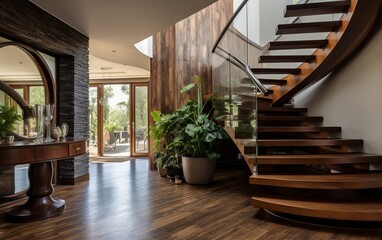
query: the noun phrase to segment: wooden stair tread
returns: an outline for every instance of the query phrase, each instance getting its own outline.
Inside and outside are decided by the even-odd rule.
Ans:
[[[287,81],[282,79],[257,79],[261,82],[266,85],[282,85],[287,83]],[[247,83],[248,85],[249,86],[253,86],[254,89],[255,87],[255,86],[251,79],[246,78],[242,78],[244,79],[241,79],[240,83],[245,85],[241,85],[247,87]]]
[[[271,133],[279,132],[292,133],[290,132],[297,133],[318,132],[324,132],[322,131],[329,132],[337,132],[341,131],[341,127],[325,127],[309,126],[305,127],[297,126],[258,126],[258,131],[261,132],[273,132]]]
[[[287,5],[284,13],[284,17],[309,16],[307,15],[311,15],[330,14],[337,13],[343,13],[347,12],[351,4],[349,0],[344,1],[324,2],[317,3],[299,4],[291,5]]]
[[[307,200],[303,199],[301,200],[284,198],[269,196],[254,196],[251,200],[252,205],[257,207],[279,212],[312,217],[324,218],[342,220],[365,221],[382,221],[382,200],[352,200],[337,202],[339,201],[321,200],[321,201],[314,199]]]
[[[336,164],[344,164],[365,163],[369,163],[382,162],[382,156],[380,155],[364,153],[342,153],[340,154],[310,154],[292,155],[294,154],[287,155],[283,155],[279,154],[275,155],[259,155],[247,154],[246,157],[250,160],[259,164],[293,165],[306,164],[319,164],[323,165]]]
[[[258,79],[259,81],[265,85],[283,85],[287,83],[287,81],[282,79]],[[256,88],[255,87],[254,83],[249,79],[245,78],[241,80],[241,83],[244,84],[245,87],[247,87],[246,83],[247,84],[254,87],[252,88]]]
[[[262,84],[267,85],[282,85],[287,83],[287,81],[283,79],[264,79],[260,78],[258,79]],[[255,84],[249,79],[243,78],[240,82],[240,83],[244,84],[253,85],[251,86],[255,87]]]
[[[260,82],[265,85],[284,85],[288,82],[286,80],[280,79],[259,79]]]
[[[299,68],[251,68],[252,71],[256,74],[299,74],[301,71],[301,69]]]
[[[267,55],[265,56],[260,56],[258,60],[259,63],[269,63],[288,62],[311,62],[315,60],[317,56],[313,55]]]
[[[259,115],[258,118],[258,120],[267,121],[323,121],[323,117],[319,116],[269,116]]]
[[[290,41],[274,41],[269,43],[267,49],[270,50],[281,50],[300,49],[319,48],[324,48],[328,43],[328,39],[323,39],[325,40],[310,40]]]
[[[256,109],[256,103],[254,99],[255,97],[247,96],[241,95],[243,96],[238,96],[238,97],[240,104],[240,108],[245,109]],[[257,96],[257,98],[258,104],[260,101],[267,102],[272,102],[272,99],[267,98],[265,97]]]
[[[328,21],[324,22],[316,22],[302,23],[286,24],[282,24],[278,25],[276,32],[277,35],[290,34],[308,33],[321,32],[334,32],[339,29],[338,28],[342,26],[342,21]]]
[[[351,145],[362,145],[364,140],[360,139],[261,139],[257,140],[253,139],[243,139],[239,141],[241,142],[240,143],[245,146],[256,146],[256,142],[259,147],[290,147],[297,146],[295,147],[312,146],[328,146]]]
[[[281,113],[292,113],[290,112],[299,113],[305,113],[309,110],[307,108],[303,108],[285,107],[259,107],[258,110],[259,113],[272,113],[276,112]]]
[[[287,174],[276,175],[272,174],[252,175],[250,178],[250,184],[261,185],[284,187],[298,188],[319,189],[357,189],[382,188],[382,173],[364,173],[344,174],[340,173],[330,174],[301,175]]]
[[[256,119],[255,115],[227,115],[219,117],[224,120],[231,121],[242,121],[240,120],[250,121]]]

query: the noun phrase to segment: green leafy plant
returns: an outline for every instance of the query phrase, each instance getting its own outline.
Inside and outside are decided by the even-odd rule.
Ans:
[[[156,154],[156,164],[158,168],[175,167],[180,168],[180,158],[182,154],[182,147],[180,142],[174,140],[182,129],[184,129],[188,122],[190,122],[190,116],[195,112],[196,106],[196,102],[190,100],[188,103],[173,112],[168,114],[164,114],[159,111],[153,111],[150,113],[155,123],[156,124],[150,127],[150,135],[154,141],[153,149]]]
[[[219,139],[223,139],[227,138],[227,134],[225,133],[224,129],[217,124],[210,118],[211,112],[205,113],[205,104],[203,103],[202,86],[202,79],[196,75],[195,78],[195,82],[188,85],[184,87],[181,91],[183,93],[191,90],[196,87],[198,91],[198,98],[196,103],[197,107],[193,113],[189,115],[189,121],[184,129],[180,130],[178,136],[174,140],[175,144],[182,146],[182,154],[186,156],[193,157],[207,157],[211,159],[216,159],[220,157],[220,154],[214,151],[213,144]]]
[[[203,102],[202,87],[201,88],[202,80],[199,76],[195,76],[195,82],[184,87],[180,92],[183,93],[198,87],[198,100],[190,100],[184,105],[173,112],[168,114],[164,114],[159,111],[153,111],[150,113],[155,123],[150,129],[150,135],[154,142],[153,149],[156,154],[156,164],[158,168],[176,167],[181,168],[180,160],[181,156],[202,157],[207,157],[213,159],[219,158],[220,154],[213,151],[213,146],[216,140],[227,138],[225,131],[211,119],[210,112],[204,114],[205,106]]]
[[[16,122],[21,120],[21,116],[17,113],[17,109],[16,106],[12,106],[12,107],[5,105],[1,106],[0,107],[0,139],[2,139],[7,135],[16,130],[15,126],[14,126]]]

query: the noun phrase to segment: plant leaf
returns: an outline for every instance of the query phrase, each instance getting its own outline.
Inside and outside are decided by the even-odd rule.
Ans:
[[[194,83],[192,83],[184,87],[179,91],[182,93],[187,92],[188,91],[195,87],[197,85]]]

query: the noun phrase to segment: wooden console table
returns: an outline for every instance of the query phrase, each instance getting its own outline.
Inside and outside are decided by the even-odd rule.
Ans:
[[[51,195],[54,189],[52,184],[53,168],[52,161],[78,156],[87,153],[87,139],[81,139],[67,138],[64,140],[58,141],[54,141],[50,143],[45,143],[37,144],[32,141],[16,141],[11,144],[0,144],[0,166],[5,166],[21,164],[30,164],[28,175],[30,185],[26,194],[28,198],[27,202],[20,206],[15,207],[7,211],[6,216],[6,220],[13,222],[24,222],[47,218],[60,213],[65,209],[65,201],[60,199],[54,200]]]

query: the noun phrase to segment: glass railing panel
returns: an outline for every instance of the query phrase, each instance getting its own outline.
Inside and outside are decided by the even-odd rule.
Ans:
[[[222,57],[221,55],[215,54],[213,57],[213,102],[216,114],[215,116],[219,121],[223,125],[230,131],[234,133],[236,139],[244,139],[252,141],[256,141],[257,137],[257,123],[256,119],[257,109],[257,103],[256,99],[257,93],[257,88],[238,64],[235,64],[233,59]],[[252,154],[256,154],[256,149]],[[252,170],[255,171],[256,167]]]
[[[262,75],[254,75],[247,69],[256,67],[263,68],[297,68],[302,63],[258,63],[258,57],[262,55],[309,55],[313,53],[315,49],[266,51],[265,45],[271,41],[316,40],[325,39],[329,33],[293,34],[289,34],[281,36],[276,35],[276,28],[278,24],[302,23],[307,22],[335,21],[340,19],[343,14],[328,14],[316,16],[293,17],[287,18],[284,17],[284,10],[287,4],[300,4],[318,2],[326,2],[329,0],[301,0],[279,1],[251,0],[234,0],[234,8],[238,9],[216,43],[214,48],[213,67],[213,84],[214,106],[218,111],[225,126],[236,132],[235,138],[251,139],[251,143],[256,147],[253,154],[257,155],[257,97],[259,90],[264,93],[265,87],[272,87],[263,85],[257,80],[262,78],[273,79],[281,79],[287,74]],[[254,173],[257,170],[256,163]]]

